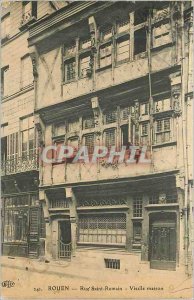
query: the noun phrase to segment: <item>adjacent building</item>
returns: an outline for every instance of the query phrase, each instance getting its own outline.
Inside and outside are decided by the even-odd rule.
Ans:
[[[24,175],[26,179],[22,181],[25,189],[27,180],[33,180],[30,184],[40,194],[25,209],[29,211],[42,206],[46,230],[43,235],[37,235],[39,241],[32,243],[42,244],[47,259],[69,259],[91,269],[100,268],[113,268],[125,271],[132,268],[149,268],[190,271],[191,260],[192,214],[192,186],[193,182],[192,163],[192,139],[193,99],[192,72],[192,7],[189,1],[150,2],[118,1],[74,1],[29,25],[28,52],[32,60],[34,79],[33,92],[34,126],[37,136],[36,145],[22,147],[22,139],[20,146],[28,157],[27,169],[22,173],[15,171],[5,175],[5,190],[9,178],[13,182],[12,187],[18,188],[16,178]],[[31,154],[36,149],[42,150],[52,145],[59,149],[63,145],[71,145],[75,150],[72,157],[59,162],[46,163],[39,159],[39,166],[30,169]],[[118,154],[110,164],[106,158],[99,158],[95,164],[90,161],[95,145],[104,145],[110,150],[114,145],[119,153],[123,144],[127,149],[126,156],[122,164],[118,160]],[[4,247],[6,247],[7,210],[12,211],[17,208],[5,191],[4,210]],[[80,160],[76,163],[72,162],[78,150],[83,145],[88,147],[88,162]],[[141,163],[139,158],[143,146],[147,147],[146,158],[150,159],[149,163]],[[131,157],[131,145],[136,146],[135,162],[129,164],[125,162]],[[19,130],[22,135],[25,117],[22,111]],[[20,111],[9,105],[11,100],[2,103],[15,113]],[[4,126],[11,121],[5,118]],[[28,188],[27,196],[33,198]],[[43,228],[40,221],[36,228]],[[31,124],[28,118],[28,131]],[[52,155],[57,155],[58,149]],[[25,99],[29,99],[25,92]],[[10,157],[8,152],[6,160]]]
[[[1,27],[1,97],[2,101],[1,108],[1,161],[2,191],[2,251],[3,255],[14,256],[22,256],[37,257],[44,249],[41,245],[41,237],[45,237],[45,228],[43,214],[39,200],[38,188],[39,184],[39,167],[36,131],[34,124],[34,104],[35,98],[33,68],[28,46],[29,29],[29,25],[38,20],[43,18],[57,9],[57,3],[47,2],[25,1],[2,2]]]

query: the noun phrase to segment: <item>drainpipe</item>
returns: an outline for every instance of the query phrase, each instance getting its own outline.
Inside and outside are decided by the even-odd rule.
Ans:
[[[182,1],[181,6],[181,58],[181,76],[182,86],[181,90],[182,106],[182,127],[183,147],[183,151],[184,173],[184,193],[185,197],[184,206],[184,219],[185,223],[184,230],[184,243],[185,257],[185,261],[186,273],[188,273],[188,165],[187,144],[187,132],[186,115],[185,94],[185,84],[186,80],[185,65],[185,48],[184,27],[184,4]]]

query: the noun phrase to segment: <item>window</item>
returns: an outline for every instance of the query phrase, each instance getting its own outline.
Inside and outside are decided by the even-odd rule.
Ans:
[[[9,86],[10,82],[9,77],[9,67],[7,66],[1,69],[1,93],[3,97],[6,96],[8,96],[9,92]]]
[[[149,113],[149,103],[142,103],[140,106],[140,112],[141,116],[148,115]]]
[[[161,26],[155,27],[154,26],[153,33],[153,47],[157,47],[170,43],[172,41],[171,36],[171,27],[169,22],[167,23],[159,25]]]
[[[115,123],[117,120],[117,110],[111,110],[113,111],[106,112],[104,115],[104,124],[108,124]]]
[[[63,52],[65,52],[65,56],[70,56],[75,55],[76,51],[76,45],[77,44],[73,43],[69,46],[65,47],[65,51]]]
[[[21,88],[23,88],[33,83],[33,75],[32,64],[30,56],[29,55],[22,58],[21,59]]]
[[[91,39],[89,38],[80,42],[80,49],[87,49],[91,47]]]
[[[8,134],[7,141],[7,158],[9,161],[10,162],[8,166],[9,170],[9,171],[13,171],[15,169],[18,156],[18,134],[17,132],[9,135]]]
[[[124,120],[128,120],[130,113],[130,107],[124,107],[126,108],[122,108],[121,111],[121,119]]]
[[[104,134],[105,136],[105,145],[109,150],[111,147],[112,146],[116,146],[116,129],[112,128],[107,130],[106,130]]]
[[[126,216],[123,214],[116,214],[114,215],[102,215],[86,216],[82,216],[84,215],[79,216],[78,229],[78,241],[81,242],[105,244],[120,244],[125,245],[126,243]]]
[[[7,160],[7,137],[3,137],[2,139],[1,137],[1,160],[2,162]]]
[[[90,69],[90,56],[86,56],[81,58],[80,59],[80,77],[87,77],[87,73],[88,75],[87,71]]]
[[[84,136],[84,143],[87,148],[89,154],[92,154],[94,150],[94,147],[95,137],[94,133],[90,133],[92,134],[88,134]]]
[[[101,30],[101,40],[104,41],[105,41],[111,38],[113,35],[112,25],[106,25],[108,26],[104,26]]]
[[[128,37],[124,39],[120,39],[122,40],[119,39],[117,42],[117,61],[122,61],[128,59],[129,59],[130,55],[130,50],[129,37]]]
[[[5,198],[4,201],[5,214],[4,221],[4,242],[15,241],[27,241],[28,225],[28,213],[29,197],[25,195],[21,195],[23,196],[11,197]]]
[[[72,137],[68,139],[68,145],[72,147],[74,149],[74,153],[73,155],[74,157],[78,149],[79,144],[79,140],[78,137]]]
[[[55,137],[63,135],[66,133],[66,127],[65,123],[58,123],[60,124],[55,124],[54,129],[54,136],[57,136]]]
[[[176,203],[177,201],[177,192],[176,190],[172,190],[170,191],[165,191],[157,192],[149,196],[149,204],[159,204],[172,203]]]
[[[68,125],[68,132],[74,132],[79,131],[79,119],[74,119],[76,120],[69,120]]]
[[[139,243],[141,242],[142,230],[142,223],[140,222],[133,222],[133,242],[135,243]]]
[[[110,44],[103,46],[100,48],[100,68],[110,65],[112,62],[112,45]]]
[[[117,33],[121,33],[127,31],[129,31],[130,21],[129,22],[129,17],[125,19],[120,21],[120,22],[117,23]]]
[[[171,109],[171,102],[170,98],[166,98],[168,99],[163,99],[155,102],[155,112],[159,112],[166,111]]]
[[[141,28],[143,29],[136,30],[134,33],[134,55],[137,55],[141,53],[146,51],[146,32],[145,28]]]
[[[129,131],[128,124],[121,126],[121,136],[122,140],[121,142],[122,146],[129,146]]]
[[[31,116],[21,120],[21,133],[22,151],[22,158],[27,160],[28,156],[30,160],[31,159],[34,157],[35,147],[35,135],[34,122],[34,118],[35,117]]]
[[[10,34],[10,15],[6,15],[3,19],[2,17],[1,28],[1,35],[2,39],[8,38]]]
[[[136,10],[134,14],[134,26],[138,25],[142,23],[145,23],[146,22],[148,17],[148,13],[146,9],[138,9],[140,10]]]
[[[64,79],[66,82],[72,80],[76,79],[75,78],[75,68],[76,66],[75,59],[71,59],[71,60],[66,61],[64,65],[65,66]]]
[[[146,145],[149,140],[149,136],[148,132],[149,124],[148,122],[143,122],[141,125],[141,141],[142,145]]]
[[[142,217],[142,196],[136,196],[133,201],[133,217]]]
[[[83,129],[95,128],[93,127],[95,127],[95,123],[94,118],[93,116],[91,116],[83,118]]]
[[[170,118],[166,118],[168,119],[161,119],[156,121],[156,143],[161,143],[170,141],[170,130],[171,132],[170,125]]]
[[[120,260],[118,259],[110,259],[106,258],[104,259],[105,263],[105,267],[107,268],[116,269],[120,269]]]
[[[23,1],[23,11],[22,20],[22,24],[25,24],[32,20],[32,17],[36,18],[37,16],[37,1]]]

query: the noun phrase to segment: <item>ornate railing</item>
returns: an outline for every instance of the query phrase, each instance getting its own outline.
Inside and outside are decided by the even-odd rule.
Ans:
[[[38,170],[39,163],[38,154],[32,154],[24,157],[17,157],[3,161],[1,161],[1,176],[9,175],[19,173],[35,170]]]
[[[68,259],[71,259],[71,250],[72,246],[71,243],[67,244],[65,244],[61,241],[59,241],[59,254],[58,252],[59,258],[66,259],[64,258]]]

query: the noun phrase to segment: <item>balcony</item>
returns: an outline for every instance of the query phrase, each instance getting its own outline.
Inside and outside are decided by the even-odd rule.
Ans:
[[[38,170],[39,163],[38,158],[38,154],[31,154],[24,157],[14,157],[14,158],[3,161],[1,161],[1,176],[11,175],[14,174]]]

